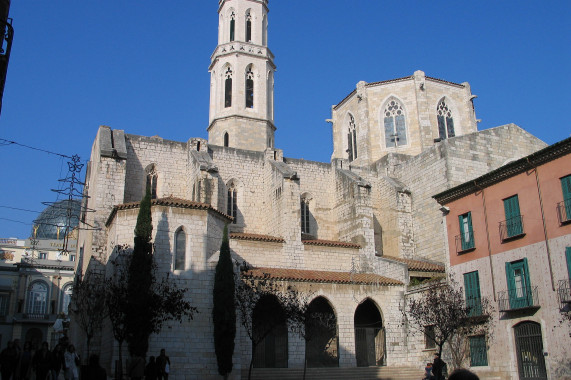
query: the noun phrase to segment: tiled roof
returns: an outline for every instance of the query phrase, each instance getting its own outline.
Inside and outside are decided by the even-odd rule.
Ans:
[[[165,206],[181,208],[188,208],[193,209],[208,210],[213,211],[218,214],[228,219],[232,220],[232,217],[226,214],[221,212],[213,207],[209,204],[198,202],[196,202],[180,198],[172,197],[164,197],[166,198],[154,199],[151,200],[151,206]],[[117,211],[122,210],[132,209],[139,208],[141,202],[132,202],[128,203],[120,204],[114,207],[105,225],[109,225],[113,219]]]
[[[337,241],[322,240],[316,239],[311,239],[303,240],[302,238],[302,243],[309,245],[321,246],[338,247],[360,249],[361,247],[359,244]]]
[[[382,257],[387,259],[405,263],[410,271],[432,272],[445,273],[445,265],[437,264],[419,260],[408,259],[390,256],[384,255]]]
[[[353,284],[364,285],[403,285],[403,283],[397,280],[369,273],[355,273],[345,272],[323,271],[305,270],[281,268],[265,268],[264,267],[251,269],[242,273],[251,275],[255,278],[261,278],[268,274],[270,279],[286,281],[298,281],[303,282],[326,283]]]
[[[284,243],[285,241],[283,238],[266,235],[255,234],[247,233],[230,233],[229,236],[230,239],[243,240],[249,240],[256,241],[269,242]]]

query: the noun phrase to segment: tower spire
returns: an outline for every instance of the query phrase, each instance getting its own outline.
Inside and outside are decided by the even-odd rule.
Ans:
[[[219,0],[219,20],[218,45],[212,55],[209,69],[211,77],[209,124],[208,131],[210,144],[259,151],[273,147],[275,127],[273,120],[273,81],[275,69],[274,57],[267,45],[267,30],[268,0]]]

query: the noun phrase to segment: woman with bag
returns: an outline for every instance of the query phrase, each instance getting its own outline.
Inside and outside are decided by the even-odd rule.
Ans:
[[[64,355],[65,373],[65,380],[79,380],[79,374],[78,367],[80,363],[79,356],[76,354],[74,346],[70,344],[67,350]]]

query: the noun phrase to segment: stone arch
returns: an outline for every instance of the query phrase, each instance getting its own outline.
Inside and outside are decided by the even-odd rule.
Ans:
[[[382,136],[381,146],[383,150],[390,149],[395,149],[401,146],[406,146],[410,145],[410,123],[409,112],[407,109],[404,101],[394,94],[390,94],[381,104],[382,104],[379,110],[380,132],[380,136]],[[391,102],[396,102],[402,110],[404,118],[404,132],[400,127],[400,119],[398,122],[395,114],[399,111],[392,112],[394,111],[388,108],[391,107]],[[388,132],[391,128],[391,122],[386,118],[392,118],[392,133],[390,136]],[[386,115],[388,111],[391,115]]]
[[[306,358],[308,367],[339,367],[339,342],[336,313],[328,299],[323,296],[319,296],[311,301],[307,311],[310,315],[306,319],[306,334],[311,337],[306,343]]]
[[[366,298],[356,307],[354,317],[355,341],[355,350],[357,366],[375,366],[382,365],[386,363],[385,333],[383,320],[380,308],[372,299]]]
[[[286,368],[288,363],[288,332],[285,313],[276,296],[272,295],[266,295],[260,298],[253,311],[252,319],[253,327],[253,335],[255,340],[261,339],[257,347],[252,347],[253,351],[252,354],[254,358],[253,363],[254,367],[259,368]]]

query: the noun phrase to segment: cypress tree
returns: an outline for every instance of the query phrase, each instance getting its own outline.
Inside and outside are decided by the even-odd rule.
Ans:
[[[228,229],[225,225],[223,239],[220,250],[219,260],[216,267],[213,294],[213,305],[214,341],[219,373],[226,379],[232,370],[233,365],[232,360],[236,330],[235,291],[235,286],[233,266],[230,253],[228,234]]]
[[[127,298],[128,306],[126,310],[126,337],[130,354],[145,357],[148,350],[148,343],[149,337],[153,330],[153,309],[155,305],[156,297],[152,288],[154,282],[153,261],[153,249],[151,241],[152,235],[151,200],[151,195],[148,188],[140,206],[135,229],[134,247],[130,264],[127,288]]]

